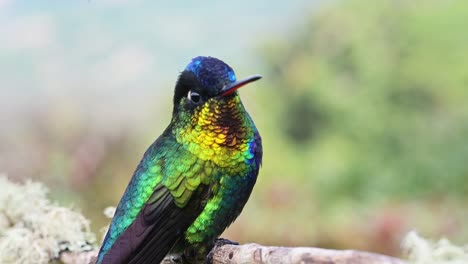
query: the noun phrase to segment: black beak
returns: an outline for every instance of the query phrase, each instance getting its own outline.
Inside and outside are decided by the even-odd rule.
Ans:
[[[246,78],[232,83],[222,88],[220,92],[220,96],[223,97],[229,95],[233,93],[238,89],[247,84],[258,80],[262,78],[262,76],[257,74],[258,75],[253,75]]]

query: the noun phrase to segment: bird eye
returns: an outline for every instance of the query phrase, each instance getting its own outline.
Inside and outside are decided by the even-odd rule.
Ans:
[[[189,91],[188,95],[188,99],[192,102],[196,104],[200,103],[201,101],[201,97],[198,93],[193,91]]]

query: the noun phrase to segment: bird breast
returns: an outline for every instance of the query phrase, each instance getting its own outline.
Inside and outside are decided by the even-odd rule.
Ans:
[[[221,167],[237,166],[241,163],[250,164],[254,157],[253,143],[254,139],[255,128],[252,121],[242,105],[238,96],[234,96],[221,102],[217,100],[213,99],[208,100],[205,104],[196,109],[192,114],[189,122],[175,133],[178,142],[187,147],[188,150],[202,160],[207,160],[212,162]]]

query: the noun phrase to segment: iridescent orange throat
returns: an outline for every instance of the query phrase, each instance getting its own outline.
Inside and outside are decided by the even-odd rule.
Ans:
[[[173,132],[178,142],[187,147],[190,152],[203,160],[211,161],[220,167],[237,166],[240,162],[249,163],[253,158],[253,154],[251,148],[254,138],[254,132],[255,128],[249,116],[243,106],[239,96],[236,94],[222,100],[222,102],[212,98],[200,106],[195,109],[193,113],[180,111],[177,122],[179,125],[174,128]]]

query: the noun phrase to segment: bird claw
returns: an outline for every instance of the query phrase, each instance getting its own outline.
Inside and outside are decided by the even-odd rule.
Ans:
[[[208,254],[205,261],[205,264],[212,264],[213,262],[213,258],[214,252],[216,249],[225,245],[239,245],[239,243],[237,242],[222,238],[218,238],[214,243],[214,245]]]
[[[214,247],[220,247],[226,245],[239,245],[239,243],[237,242],[222,238],[218,238],[218,240],[217,238],[214,244]]]
[[[183,256],[180,254],[170,254],[166,256],[161,263],[162,264],[182,264],[184,263]]]

